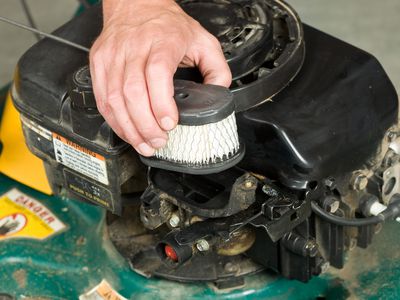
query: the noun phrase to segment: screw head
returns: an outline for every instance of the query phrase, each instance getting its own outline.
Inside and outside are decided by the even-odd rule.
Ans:
[[[278,195],[278,192],[274,189],[271,187],[267,185],[265,185],[262,187],[262,191],[268,196],[273,197]]]
[[[305,247],[307,254],[311,257],[315,257],[318,253],[318,245],[313,241],[308,241]]]
[[[224,269],[226,272],[233,273],[238,271],[238,267],[237,265],[232,263],[233,262],[229,262],[225,264]]]
[[[253,187],[253,182],[249,180],[246,180],[244,184],[245,188],[249,189]]]
[[[173,214],[169,220],[169,222],[170,226],[174,228],[178,226],[180,222],[180,219],[178,215],[177,214]]]
[[[368,184],[368,179],[365,175],[360,173],[359,175],[358,173],[354,179],[353,188],[356,190],[362,190],[366,188]]]
[[[390,131],[390,133],[389,131],[387,135],[389,142],[390,142],[394,141],[397,137],[397,136],[396,132]]]
[[[196,244],[196,248],[201,252],[208,251],[210,247],[209,243],[204,239],[199,239],[201,240],[198,240]]]
[[[331,213],[335,213],[339,208],[340,206],[340,202],[336,197],[332,196],[327,196],[323,201],[323,208],[329,212]]]
[[[330,213],[334,213],[339,209],[340,203],[339,201],[335,201],[329,205],[328,208],[330,212]]]
[[[336,187],[336,183],[334,178],[332,177],[328,178],[327,178],[324,183],[325,183],[326,188],[327,187],[331,190],[335,189]]]

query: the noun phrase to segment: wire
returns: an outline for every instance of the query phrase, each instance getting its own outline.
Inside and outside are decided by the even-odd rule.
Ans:
[[[32,32],[36,33],[40,35],[51,39],[58,42],[75,48],[89,53],[90,49],[65,39],[39,30],[25,25],[10,19],[0,16],[0,21],[13,25]]]
[[[314,213],[323,219],[331,223],[342,226],[351,226],[356,227],[368,225],[372,225],[380,223],[384,221],[381,217],[381,215],[365,218],[355,219],[357,218],[351,219],[336,216],[327,212],[320,207],[319,205],[314,202],[311,202],[311,207]]]
[[[379,214],[380,215],[364,218],[355,218],[351,219],[349,218],[339,217],[329,213],[324,210],[315,202],[311,202],[311,207],[314,213],[323,219],[331,223],[342,226],[360,227],[361,226],[374,225],[385,221],[399,215],[400,211],[400,203],[398,195],[394,195],[395,199],[389,205],[386,210]]]
[[[28,5],[26,1],[27,0],[20,0],[20,2],[24,12],[29,24],[32,28],[37,29],[37,27],[32,15],[32,14]],[[41,35],[38,33],[33,32],[36,38],[39,41],[41,39]]]

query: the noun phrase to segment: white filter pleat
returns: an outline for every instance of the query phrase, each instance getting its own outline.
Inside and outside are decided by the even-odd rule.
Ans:
[[[169,139],[165,147],[157,150],[155,154],[157,158],[175,162],[199,165],[205,165],[228,159],[234,155],[240,148],[235,115],[233,112],[230,116],[219,122],[196,126],[179,125],[174,129],[168,133]]]

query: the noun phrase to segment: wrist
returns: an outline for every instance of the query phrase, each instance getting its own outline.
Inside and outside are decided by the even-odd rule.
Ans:
[[[103,14],[103,18],[105,22],[109,20],[114,13],[122,12],[126,12],[126,10],[133,9],[131,10],[139,9],[143,6],[165,6],[169,5],[173,2],[175,5],[175,0],[102,0]]]

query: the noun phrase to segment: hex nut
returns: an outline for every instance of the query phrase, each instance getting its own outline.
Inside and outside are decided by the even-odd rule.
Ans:
[[[249,180],[245,181],[245,185],[244,183],[245,188],[249,189],[253,187],[253,182]]]
[[[204,239],[199,239],[201,240],[198,240],[196,244],[196,248],[201,252],[208,251],[210,247],[209,243]]]
[[[354,177],[353,184],[353,188],[356,190],[362,190],[366,188],[368,184],[368,180],[367,176],[361,173],[359,173]]]
[[[330,213],[334,213],[338,210],[340,206],[340,202],[336,197],[332,196],[327,196],[323,201],[323,208]]]
[[[178,226],[180,222],[180,219],[178,215],[176,214],[172,214],[171,219],[170,217],[169,222],[170,226],[174,228]]]

